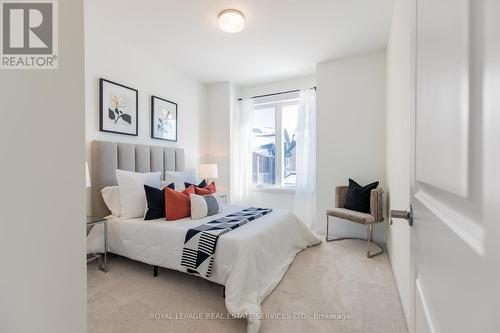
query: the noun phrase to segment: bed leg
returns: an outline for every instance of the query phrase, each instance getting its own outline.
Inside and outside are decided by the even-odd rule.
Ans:
[[[225,286],[223,286],[223,292],[222,297],[225,298],[226,294],[225,292],[226,290]]]
[[[153,276],[156,277],[158,276],[158,266],[153,266]]]

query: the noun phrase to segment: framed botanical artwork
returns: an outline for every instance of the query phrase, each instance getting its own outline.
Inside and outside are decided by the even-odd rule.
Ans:
[[[100,78],[100,131],[136,136],[138,135],[138,90],[110,81]]]
[[[155,96],[151,96],[151,138],[169,141],[177,141],[178,107],[176,103]]]

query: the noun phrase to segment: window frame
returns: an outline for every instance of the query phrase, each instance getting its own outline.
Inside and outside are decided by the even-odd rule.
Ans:
[[[266,191],[272,192],[277,191],[292,192],[296,189],[296,184],[284,184],[284,177],[285,160],[284,155],[284,138],[282,124],[283,107],[288,106],[295,105],[299,106],[299,99],[298,98],[290,98],[268,102],[258,103],[254,104],[252,112],[253,112],[259,107],[274,108],[275,116],[275,131],[276,153],[276,157],[275,178],[278,182],[275,184],[255,183],[251,182],[252,189],[255,191]],[[254,137],[252,132],[252,143]],[[253,119],[252,121],[252,129],[253,127]],[[251,171],[253,174],[253,169]]]

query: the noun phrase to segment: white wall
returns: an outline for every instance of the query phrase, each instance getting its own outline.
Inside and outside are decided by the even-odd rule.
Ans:
[[[228,81],[207,86],[207,99],[206,138],[206,149],[203,158],[203,163],[214,163],[218,165],[218,172],[219,176],[216,181],[218,192],[229,194],[230,174],[230,116],[232,104],[234,97],[232,93],[232,84]]]
[[[169,66],[160,58],[143,52],[140,47],[127,43],[125,36],[111,35],[102,32],[110,18],[102,14],[99,9],[100,1],[87,1],[85,5],[85,25],[86,107],[86,129],[87,143],[94,139],[122,142],[136,143],[152,145],[173,146],[184,148],[186,153],[186,168],[197,168],[204,148],[202,142],[205,138],[206,86]],[[100,77],[138,89],[139,93],[139,137],[99,132],[99,81]],[[151,95],[155,95],[178,103],[178,142],[173,142],[151,139],[150,126],[150,103]]]
[[[352,178],[362,185],[379,180],[381,188],[385,188],[385,52],[381,51],[317,64],[317,176],[317,191],[316,220],[313,225],[314,229],[321,233],[326,233],[326,224],[325,209],[334,206],[334,189],[336,185],[348,184],[348,177]],[[366,231],[364,226],[331,218],[331,235],[344,235],[365,237]],[[385,224],[379,224],[375,226],[374,239],[385,240]]]
[[[279,209],[285,209],[289,210],[293,212],[295,204],[295,192],[292,190],[280,190],[282,189],[276,190],[256,189],[251,191],[251,205],[259,207],[267,207]]]
[[[0,70],[0,149],[2,161],[0,177],[0,261],[2,266],[0,276],[0,332],[86,333],[85,195],[85,171],[84,55],[83,0],[58,1],[59,45],[59,70]]]
[[[387,210],[394,209],[404,210],[409,206],[410,184],[410,117],[414,99],[414,78],[412,68],[412,44],[413,36],[412,23],[414,23],[414,0],[401,0],[395,2],[387,51],[387,96],[386,131],[386,150]],[[387,246],[396,281],[400,292],[403,308],[408,320],[410,293],[410,244],[409,225],[403,220],[394,220],[394,224],[387,229]]]

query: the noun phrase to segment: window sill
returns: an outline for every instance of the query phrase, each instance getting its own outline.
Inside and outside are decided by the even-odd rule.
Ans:
[[[252,192],[260,192],[279,193],[285,193],[294,194],[295,192],[295,187],[291,187],[271,186],[252,186],[251,189]]]

